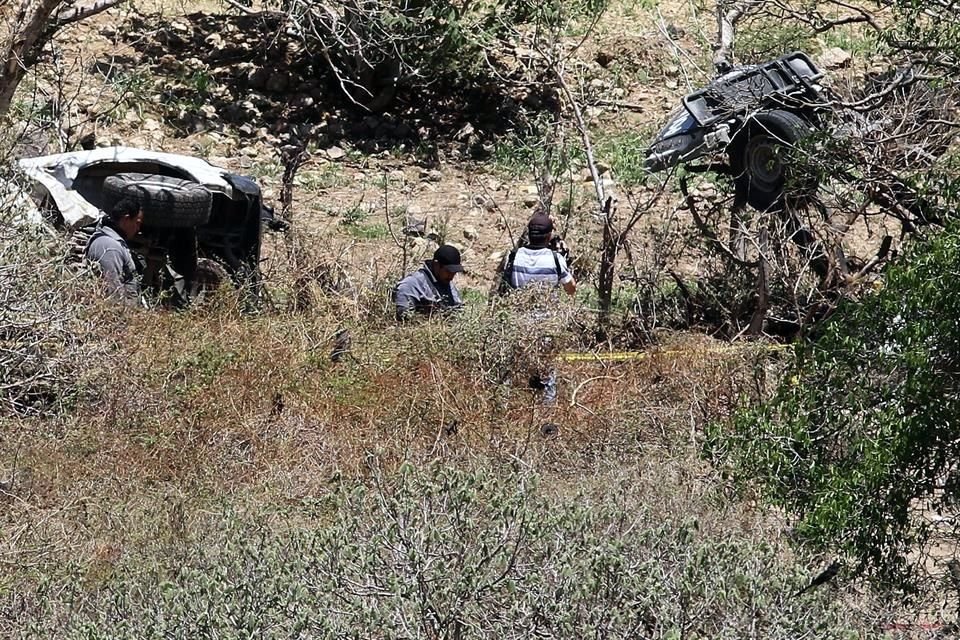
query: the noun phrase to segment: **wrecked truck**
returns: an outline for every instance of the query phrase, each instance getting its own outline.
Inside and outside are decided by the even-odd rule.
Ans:
[[[18,161],[20,169],[33,183],[35,200],[48,223],[73,234],[74,246],[83,246],[105,212],[123,197],[137,199],[144,211],[144,223],[140,233],[128,243],[141,268],[144,288],[160,291],[171,287],[170,278],[179,279],[176,290],[188,300],[229,282],[257,295],[261,287],[260,265],[263,222],[280,229],[271,209],[263,204],[260,187],[250,178],[231,173],[196,157],[124,147],[107,147],[24,159]]]

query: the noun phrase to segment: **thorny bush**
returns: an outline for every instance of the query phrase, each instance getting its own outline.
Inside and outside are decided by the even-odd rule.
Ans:
[[[471,471],[439,466],[418,469],[408,465],[388,476],[372,460],[367,484],[343,483],[304,506],[308,523],[280,533],[233,516],[216,535],[187,542],[187,550],[154,569],[121,566],[94,587],[74,578],[52,579],[35,591],[7,598],[5,611],[20,616],[20,638],[150,639],[175,637],[448,638],[577,638],[597,634],[621,638],[740,637],[748,627],[764,638],[846,638],[866,633],[871,625],[866,610],[851,618],[833,597],[815,593],[799,601],[790,597],[808,578],[779,554],[782,550],[745,532],[717,531],[711,522],[659,511],[645,501],[636,478],[621,477],[617,492],[600,488],[543,492],[538,475],[502,469]]]
[[[104,357],[109,348],[110,327],[116,325],[115,314],[98,317],[105,310],[95,294],[94,280],[84,269],[66,262],[67,245],[46,227],[29,221],[27,203],[15,185],[15,177],[5,172],[0,178],[0,329],[0,413],[29,414],[59,411],[68,406],[94,382],[88,375],[90,363]]]

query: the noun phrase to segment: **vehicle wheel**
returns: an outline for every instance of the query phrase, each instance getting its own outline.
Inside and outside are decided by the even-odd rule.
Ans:
[[[201,303],[211,294],[232,281],[230,275],[224,266],[215,260],[207,258],[200,258],[197,262],[193,277],[189,284],[188,293],[191,303]]]
[[[816,181],[803,178],[802,173],[789,165],[789,151],[797,142],[810,135],[812,128],[805,120],[790,112],[778,110],[759,113],[751,118],[735,137],[730,146],[730,161],[738,196],[756,209],[763,211],[779,211],[789,204],[795,205],[810,197],[816,190]]]
[[[144,227],[159,229],[172,229],[193,227],[204,224],[210,219],[212,195],[208,189],[197,183],[177,178],[159,175],[136,173],[120,173],[106,178],[103,184],[104,206],[107,211],[122,198],[132,197],[140,203],[144,213]]]

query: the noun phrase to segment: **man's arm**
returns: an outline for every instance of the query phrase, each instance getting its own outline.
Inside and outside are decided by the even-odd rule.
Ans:
[[[567,294],[573,296],[576,291],[576,282],[572,274],[569,270],[565,257],[561,253],[554,252],[560,268],[560,283]]]
[[[416,289],[415,283],[408,277],[399,282],[394,292],[394,300],[396,308],[396,319],[401,322],[409,320],[415,314],[420,297]]]
[[[115,299],[131,304],[137,304],[141,303],[138,269],[134,261],[132,254],[126,246],[107,236],[94,234],[84,251],[86,260],[98,265],[104,282],[107,295]]]

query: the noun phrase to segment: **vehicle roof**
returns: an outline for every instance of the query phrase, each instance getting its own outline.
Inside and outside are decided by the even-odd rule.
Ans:
[[[70,187],[81,169],[98,164],[117,163],[153,163],[181,171],[212,191],[223,193],[232,198],[232,186],[225,178],[226,170],[215,166],[200,158],[177,154],[119,146],[19,159],[18,163],[25,174],[44,186],[54,200],[66,224],[71,227],[94,222],[101,216],[99,210]]]

